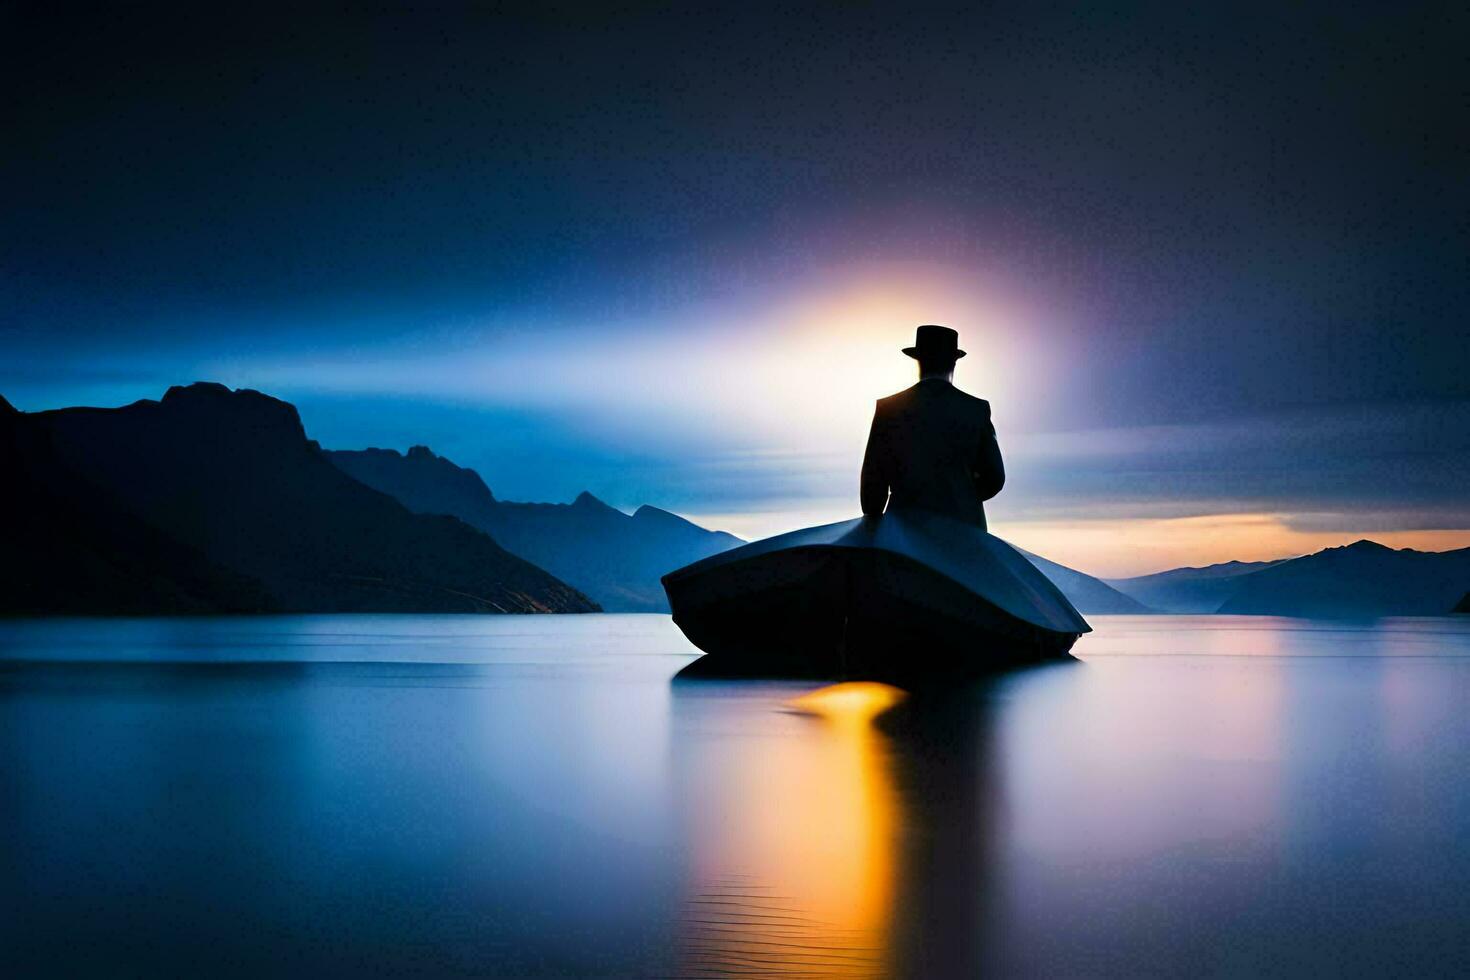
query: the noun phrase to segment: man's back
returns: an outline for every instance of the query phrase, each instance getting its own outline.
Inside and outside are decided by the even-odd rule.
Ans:
[[[983,502],[998,493],[1004,482],[1004,470],[987,402],[960,391],[946,380],[924,380],[908,389],[878,401],[863,466],[861,484],[863,513],[873,515],[889,510],[919,509],[938,513],[981,527],[986,527]]]

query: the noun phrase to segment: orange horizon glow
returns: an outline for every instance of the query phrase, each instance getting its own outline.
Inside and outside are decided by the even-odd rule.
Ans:
[[[1126,578],[1186,567],[1199,567],[1236,560],[1246,562],[1288,559],[1367,539],[1392,548],[1437,552],[1470,547],[1470,529],[1307,531],[1291,527],[1291,514],[1254,513],[1202,515],[1179,518],[1118,518],[1058,521],[993,521],[989,530],[1016,546],[1099,578]],[[693,522],[752,540],[804,527],[855,518],[859,513],[855,490],[850,504],[834,503],[822,508],[745,513],[685,514]]]
[[[1470,546],[1470,530],[1420,530],[1310,531],[1291,527],[1286,515],[1264,513],[1212,515],[1181,518],[999,523],[991,529],[1019,547],[1102,578],[1125,578],[1185,567],[1200,567],[1234,560],[1246,562],[1288,559],[1367,539],[1394,549],[1410,548],[1422,551],[1447,551]]]

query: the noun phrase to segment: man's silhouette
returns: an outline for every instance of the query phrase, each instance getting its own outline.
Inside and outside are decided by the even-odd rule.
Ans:
[[[958,348],[958,332],[941,325],[918,326],[915,345],[902,351],[919,362],[920,381],[909,389],[878,400],[861,472],[861,502],[864,515],[876,516],[888,511],[921,510],[936,513],[985,529],[984,501],[994,497],[1004,485],[1004,468],[987,402],[956,389],[952,383],[954,364],[966,353]]]
[[[707,656],[685,668],[680,677],[754,676],[872,678],[901,684],[1065,656],[1088,625],[1066,597],[1023,553],[987,531],[983,503],[1003,488],[1004,471],[987,402],[957,391],[950,382],[955,362],[962,356],[955,330],[927,324],[918,328],[916,345],[903,351],[920,362],[920,383],[878,402],[860,478],[863,518],[795,530],[706,558],[663,576],[675,623]]]

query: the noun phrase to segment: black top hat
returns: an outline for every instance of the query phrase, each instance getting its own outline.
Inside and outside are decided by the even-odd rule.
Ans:
[[[917,327],[915,346],[903,348],[903,353],[913,358],[925,360],[950,358],[956,360],[965,356],[966,352],[958,349],[958,332],[948,327],[930,324]]]

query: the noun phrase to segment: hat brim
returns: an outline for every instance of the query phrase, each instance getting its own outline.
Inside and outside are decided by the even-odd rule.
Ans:
[[[962,350],[944,351],[946,352],[932,351],[926,352],[917,347],[907,347],[902,349],[903,353],[912,358],[919,359],[926,357],[942,357],[948,355],[952,355],[955,361],[966,356],[966,352]]]

